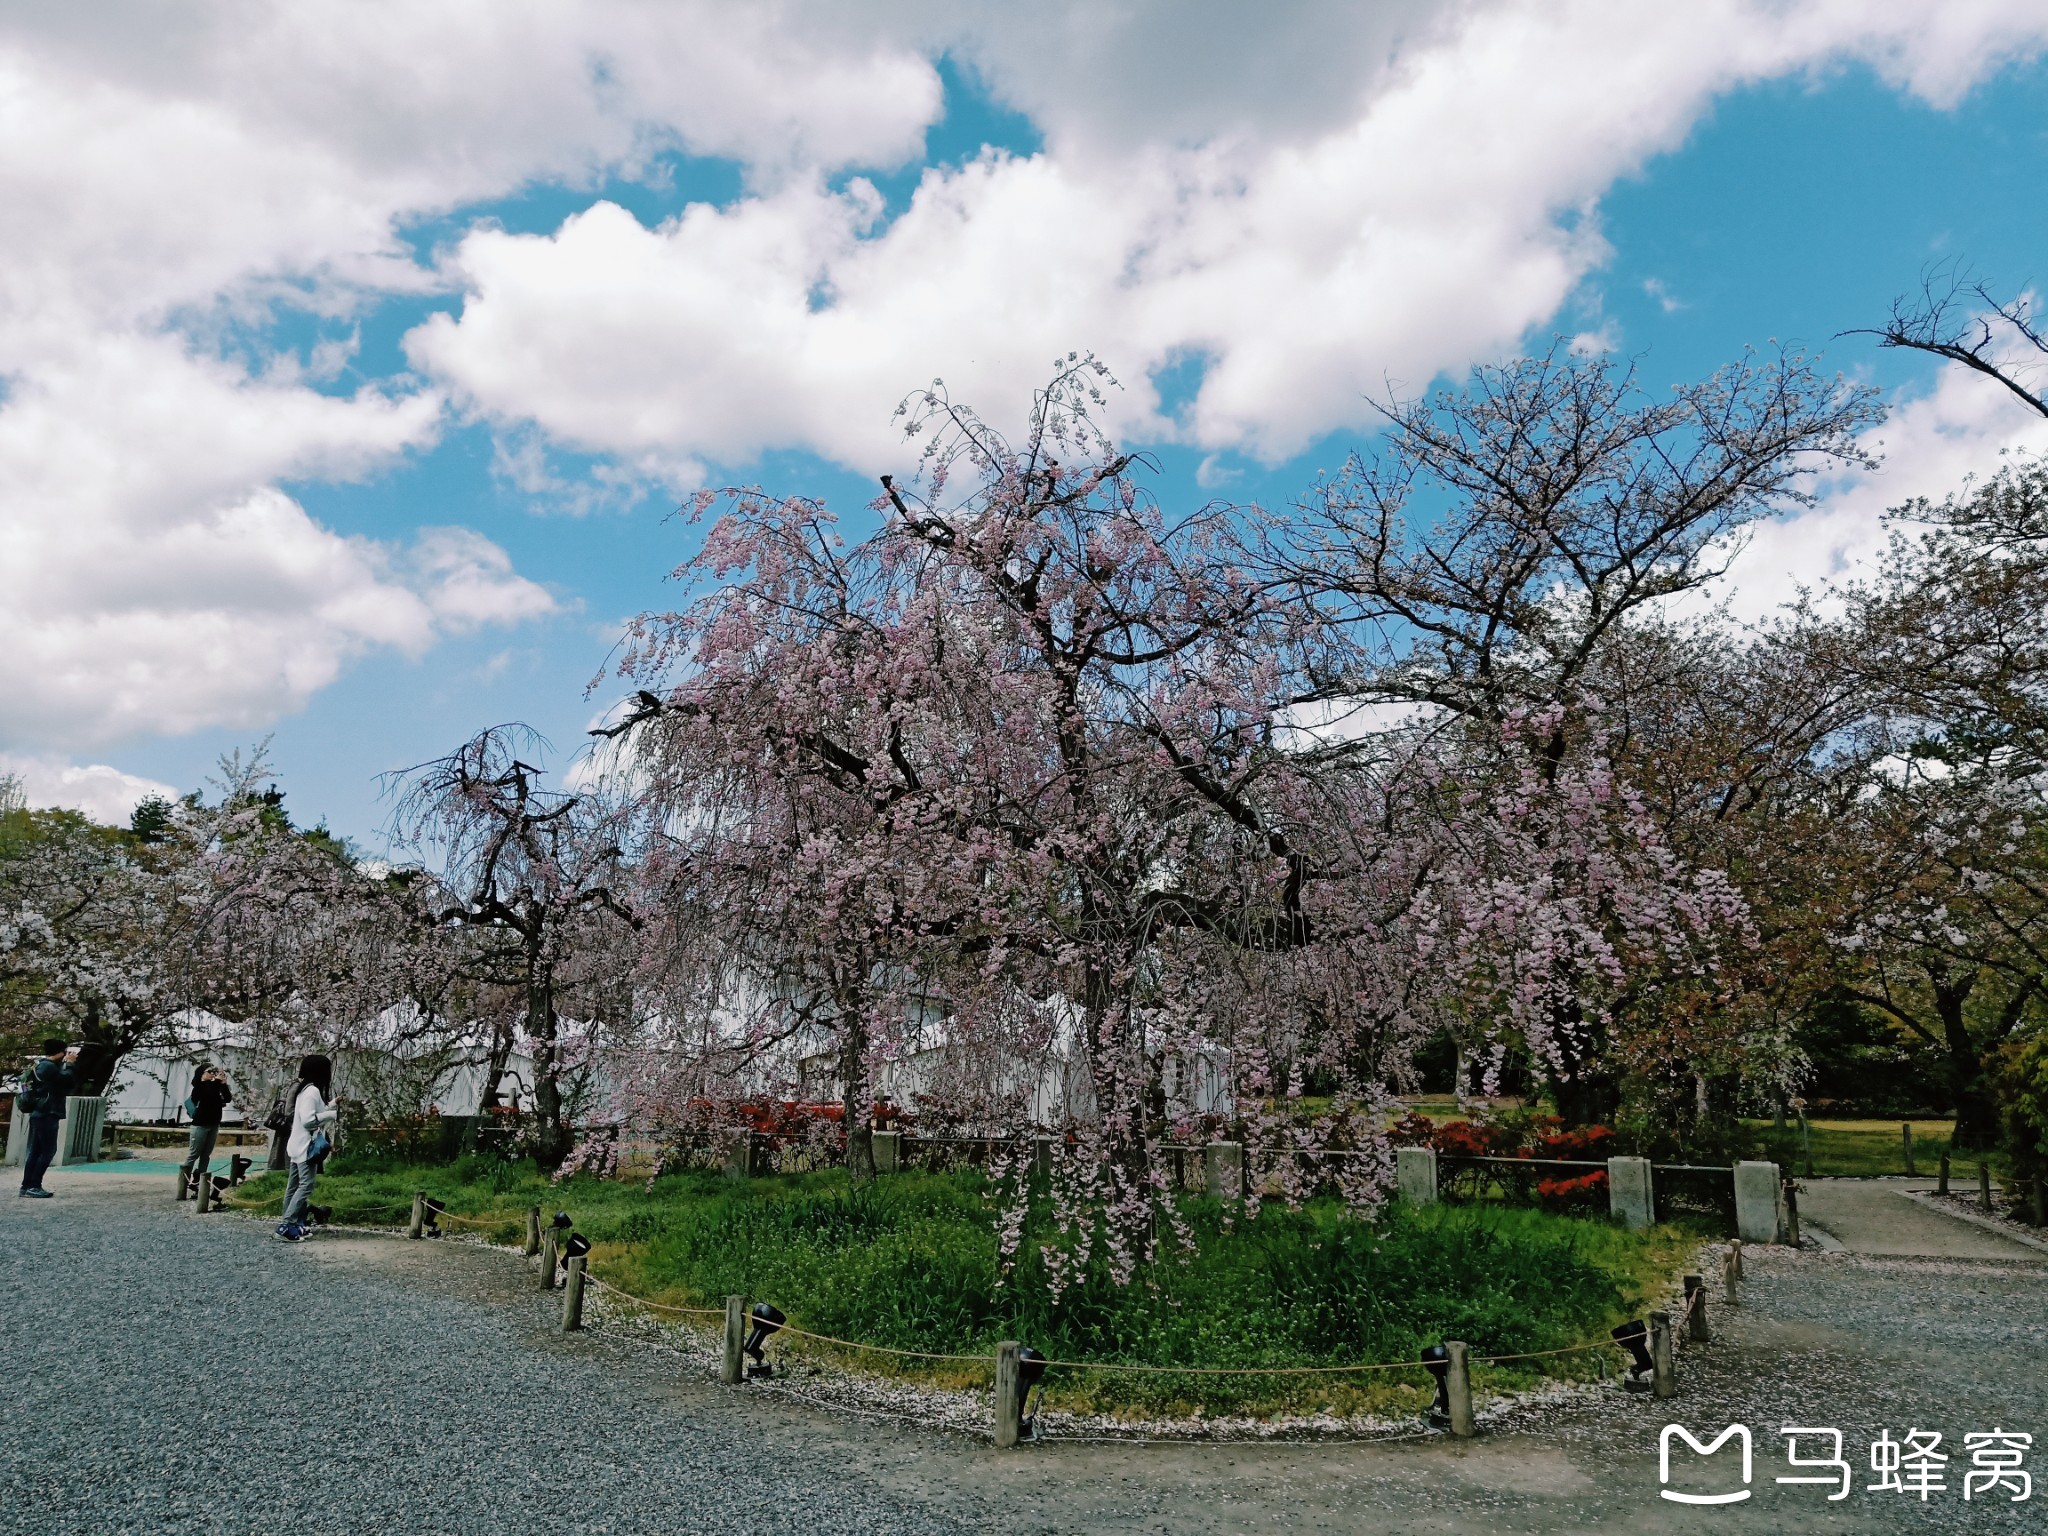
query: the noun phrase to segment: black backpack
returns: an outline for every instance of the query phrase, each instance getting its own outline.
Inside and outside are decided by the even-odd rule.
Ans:
[[[44,1080],[40,1061],[30,1067],[23,1075],[15,1106],[18,1112],[30,1115],[37,1115],[45,1112],[51,1097],[48,1084]]]

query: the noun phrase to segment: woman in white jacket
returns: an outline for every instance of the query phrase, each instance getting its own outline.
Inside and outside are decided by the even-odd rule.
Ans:
[[[286,1148],[290,1168],[281,1222],[276,1235],[289,1241],[301,1241],[305,1235],[304,1219],[320,1163],[324,1162],[325,1150],[316,1151],[316,1143],[338,1119],[338,1111],[330,1102],[332,1066],[328,1056],[314,1053],[303,1058],[292,1097],[291,1125]]]

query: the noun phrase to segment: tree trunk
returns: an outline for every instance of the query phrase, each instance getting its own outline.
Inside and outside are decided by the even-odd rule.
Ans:
[[[563,1120],[556,1049],[558,1020],[553,1000],[552,980],[544,961],[534,954],[527,984],[527,1028],[532,1050],[536,1128],[536,1163],[545,1171],[559,1166],[569,1152],[567,1130]]]
[[[867,1070],[868,1027],[865,1006],[842,1007],[839,1020],[839,1066],[844,1134],[846,1138],[846,1166],[852,1182],[863,1183],[875,1177],[871,1123],[872,1099]]]
[[[1998,1145],[1997,1109],[1985,1082],[1980,1052],[1969,1032],[1965,1016],[1965,1004],[1976,982],[1974,971],[1959,982],[1952,981],[1945,970],[1929,970],[1937,1016],[1941,1026],[1951,1092],[1957,1119],[1950,1145],[1960,1150],[1987,1150]]]

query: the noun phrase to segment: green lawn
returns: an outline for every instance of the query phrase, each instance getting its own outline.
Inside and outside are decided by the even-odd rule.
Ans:
[[[978,1174],[902,1174],[852,1189],[838,1173],[732,1181],[710,1173],[683,1173],[646,1184],[581,1179],[550,1187],[529,1170],[474,1160],[442,1168],[344,1168],[321,1181],[316,1197],[345,1222],[402,1223],[415,1187],[444,1198],[452,1214],[486,1218],[485,1236],[516,1242],[529,1204],[568,1211],[593,1245],[592,1274],[652,1301],[717,1307],[729,1293],[773,1301],[804,1329],[870,1344],[989,1357],[998,1339],[1018,1338],[1056,1359],[1182,1366],[1326,1365],[1413,1360],[1423,1345],[1463,1337],[1479,1354],[1539,1352],[1599,1337],[1668,1286],[1699,1234],[1669,1227],[1634,1235],[1607,1223],[1506,1208],[1393,1208],[1374,1226],[1326,1202],[1298,1212],[1269,1204],[1255,1221],[1228,1223],[1215,1203],[1190,1198],[1184,1208],[1197,1251],[1164,1260],[1125,1284],[1097,1266],[1054,1303],[1045,1282],[1035,1217],[1018,1273],[998,1279],[994,1210]],[[1136,1375],[1054,1370],[1046,1385],[1053,1403],[1138,1412],[1412,1409],[1427,1400],[1419,1371],[1328,1377]],[[906,1362],[864,1353],[858,1363],[957,1384],[987,1379],[985,1366]],[[275,1211],[282,1178],[270,1174],[237,1194]],[[1495,1390],[1529,1380],[1532,1367],[1487,1367],[1485,1385]],[[1538,1363],[1555,1374],[1592,1375],[1590,1355]]]
[[[1902,1125],[1910,1122],[1913,1128],[1915,1170],[1924,1177],[1936,1174],[1941,1153],[1948,1150],[1954,1124],[1953,1119],[1899,1120],[1831,1120],[1809,1120],[1814,1175],[1819,1177],[1897,1175],[1906,1173]],[[1783,1133],[1776,1132],[1771,1120],[1752,1120],[1744,1123],[1762,1142],[1764,1156],[1780,1162],[1790,1174],[1803,1175],[1806,1169],[1796,1122]],[[1955,1158],[1956,1178],[1974,1178],[1978,1154],[1964,1151]]]

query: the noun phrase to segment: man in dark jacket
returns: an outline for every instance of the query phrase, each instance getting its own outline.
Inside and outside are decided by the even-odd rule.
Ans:
[[[233,1099],[232,1090],[223,1072],[210,1064],[202,1063],[184,1107],[190,1118],[191,1128],[187,1157],[181,1166],[181,1196],[197,1177],[206,1177],[219,1133],[223,1110]]]
[[[59,1037],[45,1040],[42,1055],[23,1073],[14,1113],[28,1113],[30,1131],[20,1197],[51,1198],[41,1186],[42,1179],[55,1155],[58,1133],[66,1108],[66,1100],[77,1082],[73,1061],[78,1052]]]

